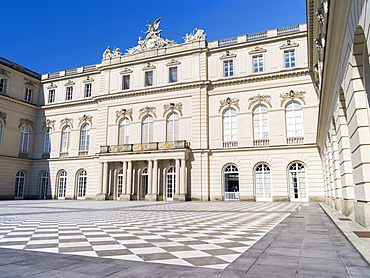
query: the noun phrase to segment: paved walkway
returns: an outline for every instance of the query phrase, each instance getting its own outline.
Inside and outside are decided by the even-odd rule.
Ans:
[[[135,202],[94,202],[23,201],[19,202],[2,202],[0,210],[0,277],[370,277],[370,267],[317,204],[264,203],[230,202],[149,203]]]

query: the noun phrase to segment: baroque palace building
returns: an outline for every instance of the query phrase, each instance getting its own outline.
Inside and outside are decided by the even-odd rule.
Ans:
[[[311,201],[323,201],[325,194],[322,163],[316,141],[319,101],[309,68],[307,32],[307,24],[208,42],[204,31],[197,28],[180,43],[161,38],[158,19],[153,24],[149,21],[145,39],[139,38],[138,45],[130,49],[123,56],[120,49],[105,49],[101,63],[58,72],[40,75],[5,59],[0,59],[0,199],[51,198],[55,199],[178,200]]]

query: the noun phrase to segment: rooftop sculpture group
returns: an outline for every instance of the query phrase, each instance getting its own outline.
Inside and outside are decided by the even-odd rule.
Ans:
[[[132,55],[148,50],[161,48],[178,44],[173,40],[163,39],[160,34],[162,30],[158,29],[161,18],[159,18],[152,24],[151,20],[148,20],[146,26],[149,29],[145,32],[141,31],[146,35],[145,39],[139,37],[138,45],[131,48],[126,51],[128,52],[123,55]],[[195,29],[190,35],[188,34],[183,38],[185,43],[202,40],[206,40],[206,35],[202,29],[195,28]],[[112,51],[109,45],[103,54],[103,59],[115,58],[121,56],[122,52],[119,48],[116,48]]]

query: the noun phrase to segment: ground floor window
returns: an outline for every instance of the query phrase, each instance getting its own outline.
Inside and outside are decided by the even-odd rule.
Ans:
[[[122,193],[123,185],[123,169],[122,169],[118,172],[117,179],[117,194],[118,198]]]
[[[289,170],[290,186],[290,194],[291,200],[304,199],[306,198],[306,174],[305,167],[303,164],[299,163],[294,163],[290,166]]]
[[[14,197],[17,199],[23,199],[24,195],[25,181],[26,176],[24,172],[22,171],[18,171],[16,175],[15,188]]]
[[[146,168],[141,171],[141,179],[140,194],[140,198],[141,200],[145,199],[145,197],[148,193],[148,169]]]
[[[176,169],[175,167],[171,167],[167,170],[166,177],[166,197],[167,201],[173,201],[173,198],[175,194],[176,184]]]
[[[239,175],[238,168],[234,165],[229,165],[225,168],[224,172],[224,176],[225,196],[225,201],[234,200],[239,200]]]
[[[49,183],[49,177],[48,172],[43,172],[40,179],[40,193],[39,198],[41,199],[45,199],[47,198],[47,194]]]
[[[256,167],[255,174],[256,195],[256,199],[257,201],[262,200],[260,201],[267,200],[271,200],[271,178],[270,167],[266,164],[261,164]]]
[[[87,172],[84,170],[82,170],[78,175],[78,180],[77,197],[78,199],[82,199],[85,198],[86,194],[87,175]]]
[[[67,173],[66,171],[62,171],[59,176],[58,183],[58,199],[64,199],[66,195],[66,191],[67,177]]]

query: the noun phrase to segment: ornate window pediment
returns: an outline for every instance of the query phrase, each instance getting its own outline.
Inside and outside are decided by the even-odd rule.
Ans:
[[[67,117],[63,119],[60,121],[60,127],[64,126],[65,125],[71,125],[72,129],[73,127],[73,119],[71,118],[67,118]]]
[[[53,128],[51,129],[55,130],[55,126],[56,120],[52,120],[48,119],[45,121],[44,122],[42,129],[43,130],[46,128]]]
[[[64,85],[66,86],[70,86],[75,85],[75,82],[71,81],[73,80],[68,80]]]
[[[229,97],[224,100],[220,100],[220,104],[219,113],[224,109],[226,108],[235,107],[240,111],[239,103],[239,99],[237,98],[229,98]]]
[[[81,82],[86,83],[91,83],[95,80],[89,76],[88,76]]]
[[[156,107],[151,107],[147,106],[142,108],[139,110],[139,119],[142,118],[143,115],[147,115],[150,114],[154,115],[155,118],[156,116]]]
[[[166,66],[170,66],[179,65],[182,63],[180,61],[173,59],[171,59],[167,64],[166,62]]]
[[[18,121],[20,121],[18,128],[19,128],[23,125],[25,125],[32,128],[32,130],[34,126],[34,122],[33,121],[28,119],[29,118],[22,118]]]
[[[2,75],[8,77],[10,74],[10,72],[0,68],[0,75]]]
[[[306,104],[304,96],[304,94],[307,92],[303,91],[295,91],[291,90],[290,92],[286,93],[280,94],[281,102],[281,107],[282,107],[284,103],[288,100],[292,100],[299,99],[304,103],[302,104]]]
[[[268,51],[267,50],[261,47],[257,46],[254,48],[254,49],[248,52],[251,56],[252,55],[263,53]]]
[[[220,55],[220,60],[231,59],[236,57],[236,54],[232,53],[231,52],[227,50],[221,57]]]
[[[266,103],[267,104],[271,107],[270,108],[272,107],[271,102],[271,96],[269,95],[263,95],[257,94],[259,95],[251,97],[248,99],[249,103],[248,109],[250,109],[253,105],[258,104]]]
[[[6,122],[7,114],[8,113],[0,111],[0,120],[1,118],[6,126]]]
[[[25,84],[27,87],[31,87],[36,88],[36,84],[33,82],[29,80],[25,79]]]
[[[117,123],[118,119],[126,117],[130,119],[132,122],[132,118],[133,110],[132,108],[128,109],[124,109],[118,110],[116,112],[116,121]]]
[[[84,115],[81,117],[79,117],[79,126],[81,126],[81,125],[86,123],[90,123],[91,126],[92,124],[92,120],[93,116],[89,115]]]
[[[163,106],[163,118],[167,113],[167,112],[171,111],[172,112],[177,111],[182,117],[182,108],[183,106],[181,102],[177,103],[173,103],[165,104]]]
[[[47,85],[47,89],[53,89],[58,88],[56,87],[58,86],[53,83],[51,83],[48,87]]]
[[[148,62],[146,66],[142,68],[143,71],[152,70],[156,68],[153,64],[149,63]]]
[[[281,49],[285,49],[290,48],[297,47],[300,45],[297,43],[291,42],[291,41],[289,38],[286,43],[279,47]]]
[[[121,75],[125,74],[129,74],[133,72],[134,71],[128,68],[124,68],[123,70],[119,72]]]

